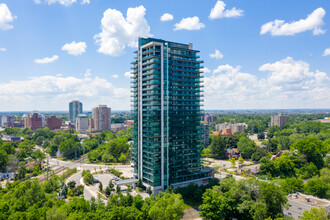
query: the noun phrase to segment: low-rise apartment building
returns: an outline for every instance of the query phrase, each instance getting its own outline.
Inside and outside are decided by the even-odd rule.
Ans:
[[[302,216],[304,211],[309,210],[312,208],[318,208],[323,207],[330,211],[330,201],[325,199],[321,199],[313,196],[307,195],[297,192],[298,193],[291,194],[287,196],[288,202],[289,207],[283,211],[284,214],[293,218],[294,219],[298,219]]]

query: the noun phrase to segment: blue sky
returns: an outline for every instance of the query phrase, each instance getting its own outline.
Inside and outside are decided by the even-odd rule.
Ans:
[[[330,3],[326,0],[283,0],[249,1],[244,0],[226,1],[207,0],[153,1],[63,0],[0,0],[0,111],[57,110],[67,110],[69,100],[78,99],[84,103],[84,109],[88,110],[99,104],[106,104],[116,110],[130,110],[130,79],[128,78],[137,38],[151,36],[171,41],[186,43],[193,42],[194,48],[201,51],[200,55],[205,67],[205,104],[205,109],[326,108],[330,108]]]

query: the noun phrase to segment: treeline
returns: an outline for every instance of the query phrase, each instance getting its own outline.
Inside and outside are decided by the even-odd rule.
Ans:
[[[271,120],[271,116],[277,114],[246,114],[230,113],[225,114],[217,114],[217,121],[210,124],[210,130],[215,130],[215,125],[218,124],[227,122],[230,123],[245,123],[249,126],[245,130],[246,133],[256,134],[265,132],[269,125]],[[330,114],[288,114],[290,118],[289,119],[289,124],[284,125],[284,129],[288,128],[291,125],[301,127],[303,131],[301,132],[314,133],[319,133],[320,131],[318,127],[321,123],[316,122],[312,126],[310,122],[328,117],[330,117]],[[311,128],[306,130],[307,126]],[[320,126],[328,126],[324,124]]]
[[[267,150],[261,148],[256,146],[255,142],[249,139],[246,135],[247,134],[242,134],[230,136],[226,136],[216,135],[210,134],[211,143],[208,148],[204,149],[203,152],[204,156],[213,158],[218,159],[227,159],[226,155],[225,154],[227,149],[237,148],[241,156],[245,159],[251,159],[254,161],[258,161],[263,157],[267,155]]]
[[[29,180],[22,182],[15,182],[0,191],[0,219],[7,219],[11,220],[22,219],[96,219],[123,219],[127,220],[134,219],[181,219],[183,215],[183,207],[184,203],[180,194],[176,194],[170,191],[164,193],[160,193],[155,196],[151,195],[150,198],[143,199],[140,195],[134,197],[128,193],[126,196],[120,193],[112,194],[106,205],[99,199],[93,199],[89,201],[80,196],[76,196],[77,191],[81,191],[81,189],[76,189],[75,185],[70,183],[69,186],[59,182],[59,178],[53,176],[51,179],[40,185],[36,180]],[[56,199],[59,192],[63,195],[71,196],[66,203],[63,199]],[[69,189],[71,186],[73,190]]]

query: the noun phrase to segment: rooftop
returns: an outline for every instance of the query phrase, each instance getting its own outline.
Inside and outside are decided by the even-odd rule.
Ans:
[[[296,192],[298,193],[290,194],[287,197],[290,202],[290,200],[293,201],[298,202],[315,207],[319,207],[320,206],[328,208],[330,207],[330,201],[325,199],[321,199],[313,196],[307,195],[300,193]]]

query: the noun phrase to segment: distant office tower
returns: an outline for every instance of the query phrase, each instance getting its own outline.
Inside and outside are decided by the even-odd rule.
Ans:
[[[44,117],[41,113],[33,112],[34,113],[29,113],[24,116],[24,128],[28,128],[32,130],[41,129],[39,128],[44,128],[43,123],[43,117]]]
[[[50,129],[51,130],[60,129],[62,125],[62,119],[58,118],[55,117],[57,116],[50,116],[50,117],[46,119],[46,127]]]
[[[138,46],[138,50],[133,64],[132,83],[134,123],[134,145],[132,148],[132,161],[136,177],[141,179],[146,186],[151,188],[154,192],[168,188],[171,185],[175,187],[181,185],[185,185],[192,181],[199,182],[207,182],[210,177],[210,172],[202,167],[201,162],[201,155],[200,126],[202,87],[201,80],[202,76],[201,67],[197,50],[193,50],[192,45],[170,42],[162,40],[150,38],[139,38]]]
[[[271,126],[277,126],[281,128],[283,128],[284,125],[288,123],[289,123],[289,116],[285,116],[281,113],[280,113],[276,116],[271,116]]]
[[[88,122],[88,118],[86,114],[78,114],[76,117],[76,130],[79,131],[83,131],[88,130],[89,126]]]
[[[111,108],[109,108],[105,105],[99,105],[99,106],[92,109],[92,118],[90,121],[90,130],[103,131],[107,130],[111,130]]]
[[[74,123],[76,122],[76,118],[78,114],[82,114],[83,112],[83,105],[80,101],[76,100],[74,100],[69,103],[69,118],[70,122]]]

